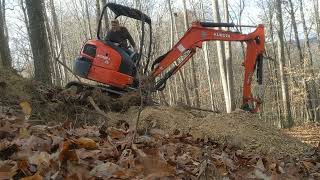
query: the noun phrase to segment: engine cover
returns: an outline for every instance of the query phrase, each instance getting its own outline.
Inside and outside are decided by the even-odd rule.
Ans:
[[[76,59],[74,67],[74,72],[81,77],[95,81],[112,86],[119,88],[125,88],[129,86],[133,83],[135,72],[135,67],[133,62],[125,58],[117,49],[114,45],[100,40],[90,40],[85,43],[81,51],[80,57]]]

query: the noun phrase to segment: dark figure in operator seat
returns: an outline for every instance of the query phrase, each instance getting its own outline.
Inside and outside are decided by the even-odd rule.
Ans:
[[[130,43],[135,53],[139,52],[138,51],[135,43],[132,37],[126,27],[120,26],[119,22],[117,19],[113,19],[111,22],[111,28],[106,37],[106,41],[109,41],[122,48],[129,56],[133,53],[129,48],[127,41],[127,39]]]
[[[124,64],[122,68],[122,69],[125,68],[124,73],[129,74],[127,75],[135,76],[136,72],[134,65],[137,56],[136,56],[138,51],[135,43],[132,37],[126,27],[120,26],[119,22],[116,18],[111,21],[111,28],[107,34],[106,38],[105,39],[109,45],[111,43],[113,48],[119,52],[123,58],[122,61],[125,61],[121,64]],[[127,41],[129,41],[133,49],[133,51],[130,50]]]

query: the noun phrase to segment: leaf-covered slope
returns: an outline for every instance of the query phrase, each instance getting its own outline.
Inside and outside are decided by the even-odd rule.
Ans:
[[[202,139],[194,138],[189,134],[178,131],[168,134],[159,129],[151,128],[142,135],[138,135],[133,141],[133,130],[125,123],[121,123],[116,127],[109,127],[85,126],[74,129],[71,123],[66,123],[52,127],[41,125],[32,126],[27,121],[15,116],[1,114],[0,119],[0,179],[84,179],[155,179],[159,178],[176,179],[209,179],[227,177],[234,179],[247,179],[251,178],[266,179],[292,179],[304,177],[319,177],[319,149],[302,156],[298,159],[288,156],[284,158],[277,158],[270,156],[265,156],[244,150],[228,144],[222,145],[208,138]]]

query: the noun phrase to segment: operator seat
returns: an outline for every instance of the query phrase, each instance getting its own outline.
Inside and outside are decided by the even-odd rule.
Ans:
[[[120,47],[109,41],[103,41],[103,43],[107,45],[117,51],[121,56],[122,57],[119,70],[120,73],[126,74],[133,77],[136,75],[136,68],[134,63],[130,56]]]

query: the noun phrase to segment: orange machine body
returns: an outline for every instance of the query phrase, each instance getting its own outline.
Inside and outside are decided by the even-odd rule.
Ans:
[[[91,67],[85,68],[88,70],[84,74],[85,78],[92,80],[115,87],[123,89],[127,87],[133,83],[133,78],[130,73],[126,73],[121,71],[121,67],[123,63],[122,57],[118,51],[100,40],[88,40],[82,49],[80,54],[82,59],[89,61],[88,65]]]

